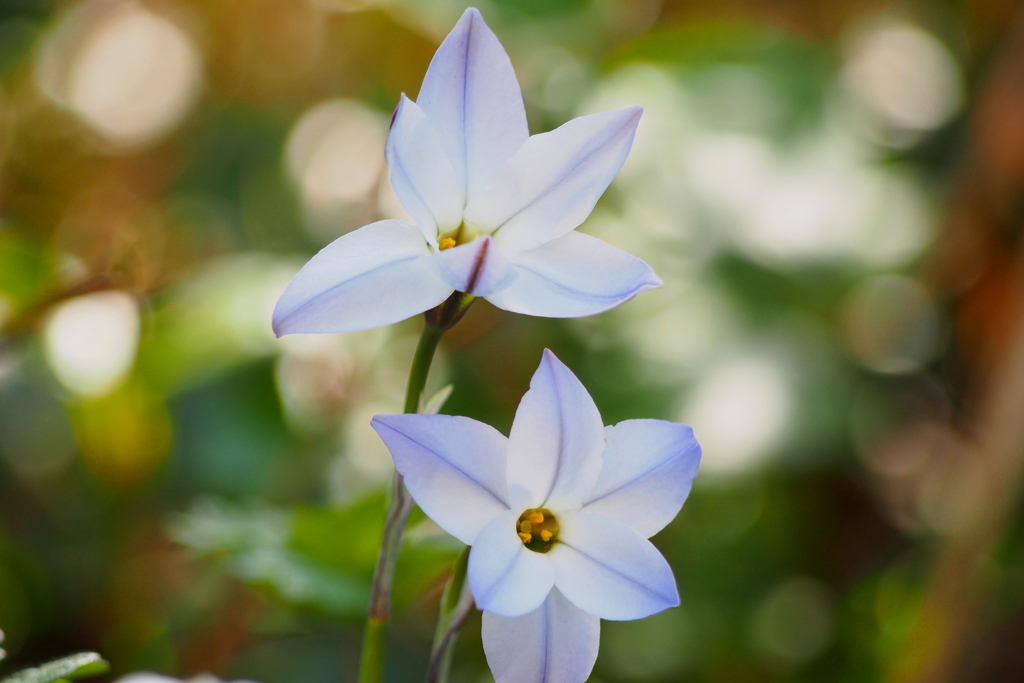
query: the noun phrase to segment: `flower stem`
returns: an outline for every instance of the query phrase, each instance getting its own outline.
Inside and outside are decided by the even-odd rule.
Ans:
[[[384,633],[390,617],[392,588],[396,563],[404,530],[413,502],[400,473],[395,470],[390,487],[382,544],[374,576],[367,620],[364,635],[358,681],[362,683],[380,683],[383,671]],[[409,374],[404,413],[417,413],[432,360],[445,328],[430,324],[429,319],[422,331]]]
[[[455,644],[459,631],[474,608],[474,601],[466,577],[469,553],[468,546],[458,559],[444,591],[441,602],[441,609],[435,631],[434,642],[425,683],[447,683]]]
[[[382,679],[383,667],[384,633],[387,622],[370,617],[367,620],[364,632],[358,681],[362,683],[376,683]]]
[[[431,363],[444,329],[427,323],[423,329],[414,356],[408,381],[404,410],[405,413],[418,413],[420,399],[422,395]]]

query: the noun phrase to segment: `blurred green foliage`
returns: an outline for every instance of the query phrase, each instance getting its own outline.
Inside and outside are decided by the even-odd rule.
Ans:
[[[172,534],[178,541],[202,554],[223,560],[234,575],[250,584],[267,588],[276,597],[286,603],[304,606],[330,615],[360,622],[364,617],[383,530],[384,497],[374,494],[341,508],[299,508],[289,511],[247,508],[208,501],[179,517],[172,527]],[[417,533],[416,523],[425,524],[422,514],[412,516],[400,559],[394,598],[397,605],[404,606],[420,597],[424,592],[439,586],[461,548],[458,542],[437,530],[426,536]]]

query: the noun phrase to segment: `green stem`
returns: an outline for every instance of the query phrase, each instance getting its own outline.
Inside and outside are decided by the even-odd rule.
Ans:
[[[400,473],[395,470],[391,483],[382,544],[374,576],[369,609],[364,635],[358,681],[362,683],[380,683],[383,672],[384,633],[391,613],[391,595],[396,563],[404,530],[413,502]],[[408,382],[404,413],[417,413],[432,360],[445,328],[433,325],[428,321],[424,327],[414,356]]]
[[[382,680],[383,669],[384,635],[387,621],[381,621],[371,617],[367,620],[364,632],[358,682],[363,683],[375,683]]]
[[[404,409],[404,413],[416,413],[419,409],[419,404],[426,382],[431,363],[444,329],[428,324],[424,325],[414,356],[409,376]]]

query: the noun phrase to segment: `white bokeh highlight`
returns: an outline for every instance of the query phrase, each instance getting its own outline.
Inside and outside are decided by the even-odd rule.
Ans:
[[[134,297],[124,291],[107,291],[76,297],[55,307],[46,322],[44,329],[44,346],[46,357],[59,381],[70,391],[81,397],[97,397],[107,394],[120,384],[133,366],[138,345],[140,320],[138,303]]]
[[[384,160],[382,152],[388,130],[386,116],[358,102],[339,99],[332,99],[315,105],[301,116],[290,132],[286,146],[286,164],[290,178],[297,187],[307,208],[314,211],[329,211],[341,205],[366,199],[377,187],[383,170]]]
[[[730,358],[713,367],[702,376],[688,396],[680,419],[692,425],[695,432],[700,435],[705,454],[702,470],[711,475],[731,475],[748,471],[766,459],[782,441],[792,420],[795,408],[794,386],[787,370],[781,362],[768,356],[749,355]]]
[[[947,48],[933,35],[908,23],[887,20],[851,41],[844,77],[849,89],[883,124],[895,128],[916,131],[935,129],[950,120],[962,108],[964,95],[961,75],[956,60]]]
[[[137,147],[156,140],[167,133],[181,121],[195,100],[201,83],[202,61],[197,44],[180,24],[135,2],[106,3],[93,0],[70,10],[44,39],[36,69],[37,85],[52,99],[77,115],[87,127],[115,148]]]

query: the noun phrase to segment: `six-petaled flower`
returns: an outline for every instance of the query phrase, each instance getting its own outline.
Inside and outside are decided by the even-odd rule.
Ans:
[[[578,317],[602,312],[662,283],[646,263],[596,238],[574,231],[587,217],[627,157],[642,110],[638,107],[577,118],[548,133],[529,136],[520,88],[508,56],[477,10],[468,9],[437,51],[427,71],[416,103],[403,96],[395,112],[385,149],[391,184],[415,224],[385,219],[342,236],[315,255],[294,278],[276,305],[272,323],[277,334],[355,331],[390,324],[436,307],[457,291],[480,297],[505,310],[544,317]]]
[[[488,661],[498,683],[567,683],[586,680],[596,660],[600,619],[627,620],[645,617],[678,604],[679,600],[672,570],[648,539],[673,519],[688,496],[702,452],[689,426],[658,420],[629,420],[606,428],[593,401],[575,375],[547,350],[518,409],[508,438],[486,425],[465,417],[434,415],[378,415],[371,422],[389,449],[415,500],[438,525],[471,547],[467,576],[477,605],[484,611],[483,638]]]

